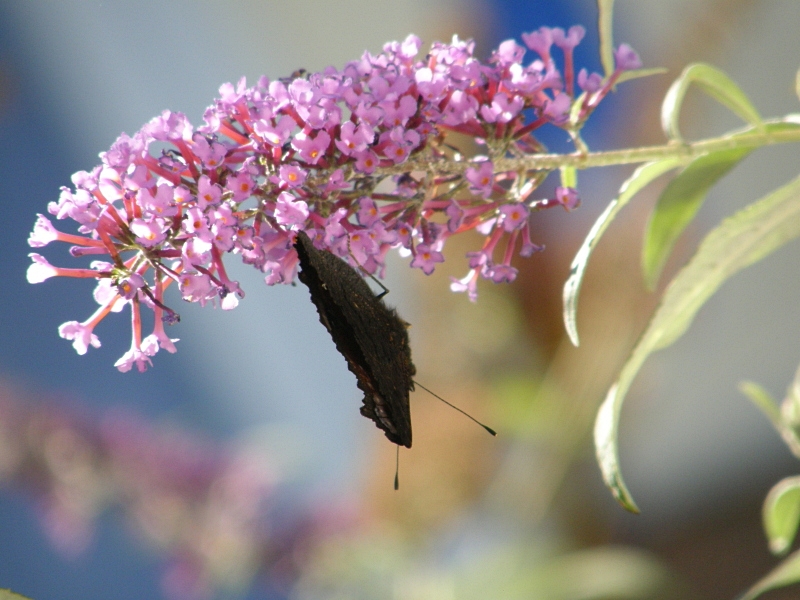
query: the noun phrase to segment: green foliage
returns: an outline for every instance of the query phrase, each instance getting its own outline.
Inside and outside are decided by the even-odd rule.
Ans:
[[[739,384],[740,391],[748,397],[755,406],[761,410],[770,421],[776,429],[780,432],[783,426],[780,412],[774,400],[765,389],[753,382],[745,381]]]
[[[632,80],[651,76],[661,74],[668,72],[667,68],[659,67],[655,67],[653,68],[640,69],[625,71],[617,78],[617,84],[618,84]]]
[[[621,187],[619,195],[613,200],[609,204],[594,224],[582,244],[571,265],[570,274],[563,288],[564,321],[566,330],[574,346],[579,346],[579,338],[577,328],[577,310],[579,293],[588,261],[595,247],[610,224],[617,215],[637,193],[658,177],[667,172],[685,164],[686,159],[678,157],[673,157],[640,166]]]
[[[783,561],[767,575],[750,588],[739,600],[753,600],[768,591],[796,583],[800,580],[800,550],[791,555]]]
[[[703,203],[710,188],[753,150],[746,148],[735,148],[710,153],[697,158],[671,181],[659,198],[647,226],[642,257],[643,271],[648,288],[653,289],[676,240],[686,227],[693,219]]]
[[[797,132],[798,126],[791,117],[764,123],[758,112],[744,93],[726,74],[707,64],[697,63],[688,66],[670,87],[662,105],[662,128],[675,147],[675,152],[663,152],[663,158],[644,164],[624,183],[617,198],[613,200],[592,227],[573,261],[570,274],[563,291],[565,328],[573,344],[578,345],[577,302],[588,260],[602,235],[619,212],[637,193],[662,174],[679,167],[684,167],[662,193],[648,222],[642,254],[643,272],[648,287],[653,288],[679,236],[694,218],[713,185],[758,146],[778,141],[780,133]],[[597,414],[594,433],[597,458],[606,484],[623,507],[633,512],[639,510],[621,477],[617,440],[620,414],[627,391],[645,360],[652,352],[670,345],[686,331],[697,312],[725,281],[740,270],[764,258],[786,242],[800,235],[800,182],[799,178],[742,210],[709,233],[695,255],[668,287],[657,310],[610,389]],[[701,143],[692,149],[685,145],[679,129],[679,117],[685,95],[692,84],[742,118],[750,127],[719,138],[715,144]],[[788,442],[792,428],[785,424],[771,399],[752,383],[742,388],[766,413]],[[610,3],[600,2],[601,55],[607,75],[613,67],[613,47],[610,30]],[[788,529],[786,512],[782,512],[784,529],[780,531],[785,541]]]
[[[792,392],[784,402],[784,409],[780,410],[772,397],[760,386],[753,382],[746,381],[739,384],[740,391],[748,397],[756,407],[760,409],[770,421],[794,455],[800,459],[800,440],[795,429],[797,424],[795,420],[795,410],[797,399]]]
[[[686,67],[667,92],[662,107],[661,117],[663,130],[668,139],[679,142],[683,142],[678,123],[683,101],[690,86],[694,84],[707,94],[739,116],[746,122],[758,128],[762,127],[761,117],[746,95],[742,91],[725,73],[705,63],[694,63]]]
[[[780,555],[788,552],[800,526],[800,476],[786,477],[771,489],[764,502],[762,514],[764,528],[772,553]],[[797,378],[783,403],[782,410],[764,389],[752,382],[743,382],[739,388],[765,414],[795,455],[800,457],[800,440],[797,435],[792,408],[796,404]],[[800,582],[800,558],[795,554],[782,563],[749,591],[745,598],[753,598],[770,589]]]
[[[739,147],[738,142],[753,132],[755,128],[750,127],[725,137],[731,142],[731,147],[702,155],[692,161],[676,178],[671,181],[658,200],[647,226],[642,257],[643,271],[648,288],[653,289],[676,241],[687,225],[693,220],[713,185],[748,155],[754,148]],[[777,134],[788,131],[800,129],[797,123],[787,121],[775,121],[761,125],[761,130],[768,134]]]
[[[669,346],[687,330],[697,312],[725,281],[742,269],[766,257],[788,241],[800,235],[800,177],[738,212],[724,221],[707,235],[695,255],[670,283],[657,310],[623,367],[617,380],[610,389],[597,415],[594,434],[597,457],[605,482],[622,506],[634,512],[639,511],[624,483],[619,466],[617,438],[619,418],[623,402],[630,385],[647,357],[654,351]]]
[[[795,476],[783,479],[771,489],[765,500],[762,513],[765,531],[768,537],[770,550],[776,554],[785,554],[790,548],[800,524],[800,477]]]

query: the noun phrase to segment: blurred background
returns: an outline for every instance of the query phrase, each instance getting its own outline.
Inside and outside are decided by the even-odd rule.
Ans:
[[[31,226],[77,170],[90,170],[122,130],[131,134],[164,109],[184,112],[195,125],[223,82],[337,66],[413,32],[425,42],[474,37],[481,58],[501,41],[542,26],[586,25],[588,35],[576,52],[578,66],[600,71],[593,1],[444,0],[156,2],[6,0],[0,4],[0,170],[3,241],[0,296],[0,585],[36,599],[355,598],[439,599],[472,598],[733,598],[775,565],[761,532],[759,505],[772,484],[798,467],[766,421],[735,389],[740,379],[754,379],[781,398],[800,358],[798,282],[785,276],[800,258],[796,244],[734,278],[708,303],[684,338],[646,363],[623,412],[621,452],[624,474],[643,514],[634,517],[616,506],[600,480],[589,439],[595,411],[658,298],[645,292],[638,269],[642,227],[656,194],[643,195],[615,222],[592,260],[580,304],[581,348],[568,344],[561,321],[561,287],[583,236],[633,168],[581,172],[579,211],[537,213],[532,228],[547,251],[516,263],[521,275],[510,287],[481,283],[477,304],[448,291],[449,279],[467,271],[463,253],[480,245],[478,237],[451,240],[444,264],[429,278],[396,259],[388,267],[389,300],[409,322],[419,381],[498,430],[496,439],[423,392],[412,395],[414,448],[400,453],[400,491],[392,491],[395,446],[358,413],[361,395],[302,287],[265,287],[261,274],[227,262],[248,296],[230,313],[181,303],[177,355],[158,354],[149,372],[119,374],[112,364],[128,349],[127,313],[107,318],[96,332],[104,345],[80,358],[56,332],[64,320],[84,320],[94,308],[90,283],[55,279],[32,287],[25,280]],[[705,60],[729,72],[766,117],[795,111],[794,74],[798,66],[800,4],[785,1],[617,1],[614,39],[631,43],[648,66],[666,66],[669,74],[626,84],[600,108],[584,134],[593,151],[662,142],[657,113],[665,90],[687,62]],[[675,254],[671,273],[689,256],[702,235],[722,218],[796,175],[797,163],[780,147],[758,151],[717,186]],[[681,127],[689,140],[714,135],[739,125],[735,118],[699,95],[690,95]],[[55,264],[68,264],[64,250],[49,246],[44,253]],[[563,135],[546,141],[564,149]]]

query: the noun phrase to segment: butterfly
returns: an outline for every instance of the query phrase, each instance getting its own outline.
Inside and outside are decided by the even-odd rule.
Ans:
[[[355,374],[358,387],[364,392],[363,405],[360,409],[362,415],[374,421],[392,443],[410,448],[412,443],[409,397],[409,392],[414,390],[415,367],[412,361],[406,322],[401,319],[395,310],[386,306],[380,296],[376,296],[359,272],[342,259],[327,251],[316,248],[306,233],[299,231],[294,245],[300,264],[299,280],[307,286],[322,323],[330,334],[338,350],[346,359],[349,370]]]

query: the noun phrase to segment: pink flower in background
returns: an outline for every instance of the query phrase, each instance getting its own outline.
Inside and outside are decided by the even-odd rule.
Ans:
[[[187,591],[202,593],[204,597],[226,597],[242,593],[261,577],[272,576],[275,563],[301,549],[316,518],[300,507],[274,514],[275,496],[281,492],[282,481],[269,455],[231,444],[226,446],[166,423],[154,424],[125,409],[111,409],[95,415],[86,406],[77,411],[47,398],[37,398],[35,402],[19,399],[13,387],[0,382],[0,439],[4,450],[0,484],[31,501],[45,535],[57,551],[73,561],[93,545],[95,528],[101,520],[120,515],[131,529],[137,544],[152,551],[165,565],[162,585],[169,599],[188,600]],[[283,567],[284,582],[291,580],[295,573]],[[293,524],[275,521],[281,517],[291,519]],[[176,568],[183,574],[176,582]]]

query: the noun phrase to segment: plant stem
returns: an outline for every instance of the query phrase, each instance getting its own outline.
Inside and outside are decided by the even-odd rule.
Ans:
[[[597,152],[565,154],[535,154],[514,158],[498,158],[494,160],[495,171],[550,171],[565,166],[571,166],[579,169],[649,162],[674,157],[684,157],[692,159],[710,152],[738,148],[753,148],[782,143],[800,142],[800,127],[787,129],[782,131],[764,132],[749,126],[746,129],[730,132],[722,136],[694,142],[672,142],[664,145]],[[409,172],[414,170],[431,171],[437,174],[458,173],[463,172],[474,164],[463,161],[436,161],[432,163],[421,157],[414,160],[382,170],[385,174]],[[784,119],[774,119],[764,123],[779,123]]]

